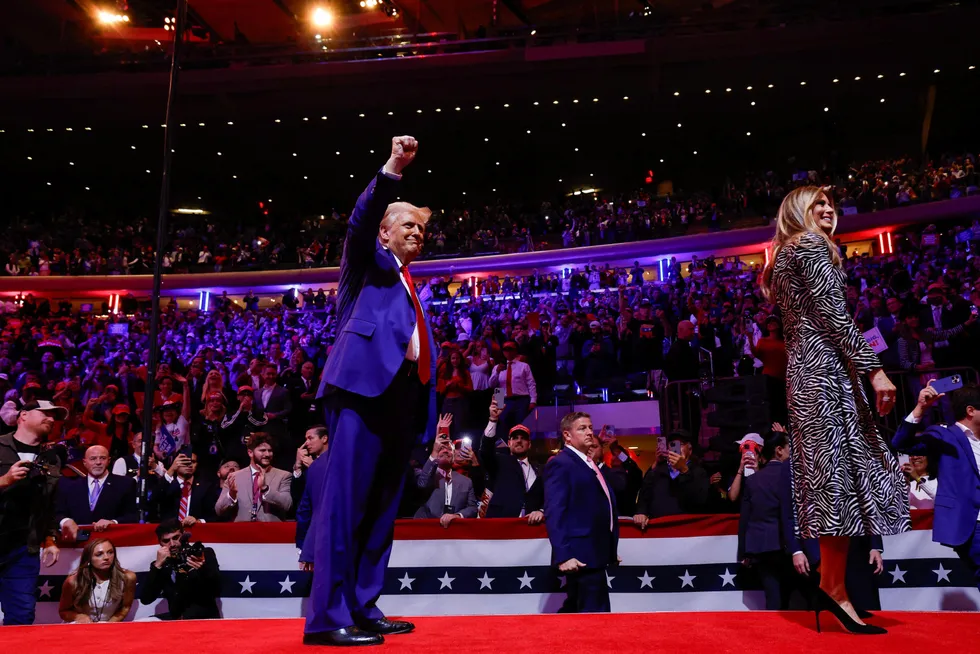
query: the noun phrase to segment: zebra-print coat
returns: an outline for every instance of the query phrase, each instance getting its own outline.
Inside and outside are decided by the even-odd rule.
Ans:
[[[890,535],[910,529],[907,484],[896,461],[877,430],[863,384],[866,374],[882,365],[848,313],[845,298],[846,272],[832,262],[826,241],[816,234],[804,234],[798,242],[782,247],[773,265],[772,292],[782,314],[788,360],[787,387],[794,501],[801,539],[829,536]]]

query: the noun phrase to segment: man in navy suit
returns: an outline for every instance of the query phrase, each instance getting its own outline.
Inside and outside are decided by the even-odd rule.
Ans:
[[[331,438],[322,479],[313,492],[313,510],[304,548],[311,547],[314,573],[303,643],[318,645],[381,645],[385,635],[414,630],[412,623],[389,621],[377,607],[392,546],[394,525],[413,449],[421,437],[435,433],[435,347],[408,266],[422,251],[429,210],[396,200],[402,171],[414,160],[419,143],[410,135],[392,138],[391,156],[360,197],[348,221],[337,293],[337,338],[324,369],[318,396],[324,399],[326,425]]]
[[[545,465],[545,521],[552,550],[552,562],[567,578],[566,585],[567,597],[563,610],[570,612],[607,612],[611,611],[606,569],[620,562],[617,555],[619,532],[615,499],[602,474],[588,454],[594,443],[593,425],[589,413],[573,412],[563,417],[560,426],[564,448]]]
[[[497,429],[502,411],[493,400],[490,409],[490,420],[484,432],[478,456],[481,464],[487,475],[492,493],[486,512],[486,518],[514,517],[527,517],[530,525],[537,525],[543,521],[544,482],[541,467],[530,462],[528,455],[531,444],[530,430],[522,424],[515,425],[507,435],[506,449],[497,443]]]
[[[92,525],[94,531],[105,531],[112,524],[138,522],[137,489],[135,479],[108,473],[109,453],[105,446],[91,445],[85,452],[83,462],[88,474],[83,478],[61,478],[58,483],[56,506],[56,516],[65,539],[72,542],[76,539],[79,525]]]
[[[980,589],[980,387],[971,384],[952,392],[950,398],[956,423],[952,426],[934,425],[923,430],[920,421],[931,406],[943,396],[933,388],[931,383],[920,392],[916,407],[898,429],[892,443],[894,447],[902,451],[920,451],[926,442],[939,452],[939,484],[934,506],[933,540],[952,548],[972,572]]]
[[[790,473],[790,467],[786,462],[789,458],[789,449],[785,433],[775,431],[763,446],[762,457],[769,462],[752,475],[744,478],[742,489],[737,560],[756,569],[764,590],[767,610],[785,610],[789,608],[789,597],[794,576],[793,569],[805,574],[807,560],[795,531]]]

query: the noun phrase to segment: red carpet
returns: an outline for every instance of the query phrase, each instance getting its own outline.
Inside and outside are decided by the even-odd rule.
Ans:
[[[414,634],[389,637],[384,646],[361,650],[385,652],[458,651],[509,654],[519,652],[584,654],[588,652],[651,652],[662,651],[709,652],[713,654],[755,652],[825,652],[837,654],[859,650],[861,654],[892,654],[924,648],[930,652],[974,651],[980,641],[980,613],[886,613],[869,620],[890,630],[887,636],[862,637],[847,635],[828,614],[821,615],[824,633],[816,634],[812,613],[731,613],[673,613],[594,615],[473,616],[418,618]],[[111,652],[117,654],[175,648],[217,654],[294,652],[301,647],[302,621],[296,619],[172,622],[168,623],[129,623],[105,625],[58,625],[0,628],[0,651],[13,653],[70,651],[74,654]]]

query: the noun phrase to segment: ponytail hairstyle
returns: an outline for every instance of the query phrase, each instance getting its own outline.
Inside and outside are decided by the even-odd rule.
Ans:
[[[837,226],[837,215],[835,211],[831,234],[826,233],[813,217],[812,210],[823,195],[832,206],[832,200],[828,187],[806,186],[792,190],[784,199],[778,211],[776,221],[776,232],[772,240],[769,261],[763,272],[760,285],[767,300],[772,301],[772,279],[775,263],[780,252],[786,245],[798,243],[801,237],[808,233],[815,234],[825,241],[833,264],[837,266],[843,265],[838,249],[832,238]]]

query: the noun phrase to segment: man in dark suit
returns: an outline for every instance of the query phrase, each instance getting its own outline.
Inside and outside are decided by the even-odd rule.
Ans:
[[[216,477],[197,477],[198,462],[197,454],[179,454],[164,477],[164,482],[159,491],[160,512],[162,520],[177,519],[184,528],[190,528],[199,522],[209,522],[217,520],[214,508],[221,492]]]
[[[669,450],[666,454],[666,460],[661,460],[645,474],[638,497],[634,522],[642,529],[646,528],[650,518],[655,518],[683,514],[700,514],[706,509],[710,491],[710,481],[706,472],[693,455],[693,436],[685,430],[675,430],[667,436]]]
[[[876,318],[875,323],[884,338],[887,349],[879,354],[883,367],[887,370],[895,370],[899,368],[899,361],[897,343],[900,334],[899,327],[903,324],[900,315],[902,303],[898,297],[889,297],[885,303],[887,314]]]
[[[139,522],[137,503],[137,487],[134,478],[113,475],[108,472],[109,454],[105,447],[93,444],[85,452],[83,463],[88,473],[85,478],[71,478],[63,477],[59,480],[56,504],[56,515],[64,538],[70,542],[76,539],[79,525],[92,525],[94,531],[105,531],[112,524]]]
[[[161,620],[205,619],[220,619],[221,615],[217,603],[221,587],[220,571],[214,550],[209,547],[204,548],[203,556],[189,556],[185,565],[174,556],[180,551],[185,532],[177,520],[168,520],[157,526],[156,532],[160,545],[156,558],[138,589],[138,596],[141,603],[147,605],[162,597],[167,600],[168,612],[153,616]]]
[[[920,328],[937,332],[952,329],[966,322],[970,317],[969,309],[961,299],[955,299],[955,303],[950,301],[947,296],[947,288],[941,283],[933,283],[928,287],[927,296],[927,304],[920,319]],[[932,344],[932,354],[937,368],[955,367],[962,363],[960,356],[961,348],[956,346],[962,338],[958,336],[951,338],[938,338]]]
[[[789,463],[789,449],[785,432],[774,432],[763,446],[762,456],[768,463],[752,475],[745,478],[742,485],[737,558],[740,562],[757,570],[765,594],[766,610],[788,610],[791,587],[795,579],[794,566],[801,573],[806,573],[806,557],[801,544],[795,534],[795,523]]]
[[[292,412],[289,426],[294,445],[300,441],[309,427],[320,422],[322,416],[317,410],[316,396],[318,384],[315,365],[312,361],[306,361],[300,366],[300,375],[289,378],[288,389],[291,395]]]
[[[442,526],[447,529],[453,520],[460,518],[477,518],[477,502],[474,492],[473,483],[466,475],[453,473],[453,447],[448,435],[439,435],[434,442],[432,453],[421,470],[416,472],[416,487],[429,495],[415,514],[414,518],[439,518]]]
[[[528,459],[531,442],[529,429],[523,425],[516,425],[510,430],[506,444],[497,440],[496,431],[502,411],[493,401],[490,408],[490,420],[484,432],[478,458],[489,480],[488,488],[493,492],[486,511],[487,518],[510,517],[527,517],[529,524],[536,525],[543,521],[544,486],[541,466],[533,464]]]
[[[590,415],[573,411],[562,418],[560,425],[564,448],[545,465],[545,520],[552,549],[552,564],[567,576],[566,586],[567,598],[563,608],[569,612],[607,612],[611,610],[606,569],[620,561],[617,555],[619,533],[615,498],[598,468],[588,455],[595,439]]]
[[[349,219],[341,262],[337,301],[337,338],[325,365],[318,396],[324,398],[326,423],[331,439],[322,482],[313,497],[313,513],[303,549],[313,542],[314,574],[303,643],[319,645],[366,645],[383,643],[385,635],[412,631],[414,624],[387,620],[377,606],[391,550],[394,523],[405,484],[411,453],[419,438],[435,433],[435,343],[408,267],[421,253],[430,210],[395,201],[402,172],[414,159],[419,143],[411,136],[393,138],[391,156],[360,197]]]
[[[313,425],[304,433],[304,444],[298,448],[296,461],[293,467],[293,478],[290,486],[290,490],[293,500],[293,505],[298,513],[302,499],[306,493],[306,489],[309,478],[309,471],[314,461],[326,453],[330,441],[326,427],[322,425]]]
[[[933,540],[953,549],[971,572],[980,589],[980,387],[971,384],[952,392],[950,398],[956,423],[950,426],[934,425],[922,430],[921,420],[931,406],[943,396],[934,390],[931,383],[920,392],[916,407],[899,427],[892,443],[897,450],[919,453],[927,443],[939,451],[939,484],[936,496],[933,529]]]
[[[255,410],[263,414],[266,424],[263,430],[272,436],[275,444],[274,449],[275,453],[274,466],[287,471],[292,464],[291,457],[295,449],[289,437],[288,424],[293,408],[290,391],[278,384],[278,367],[274,364],[264,364],[261,375],[263,386],[254,392],[254,404]]]

